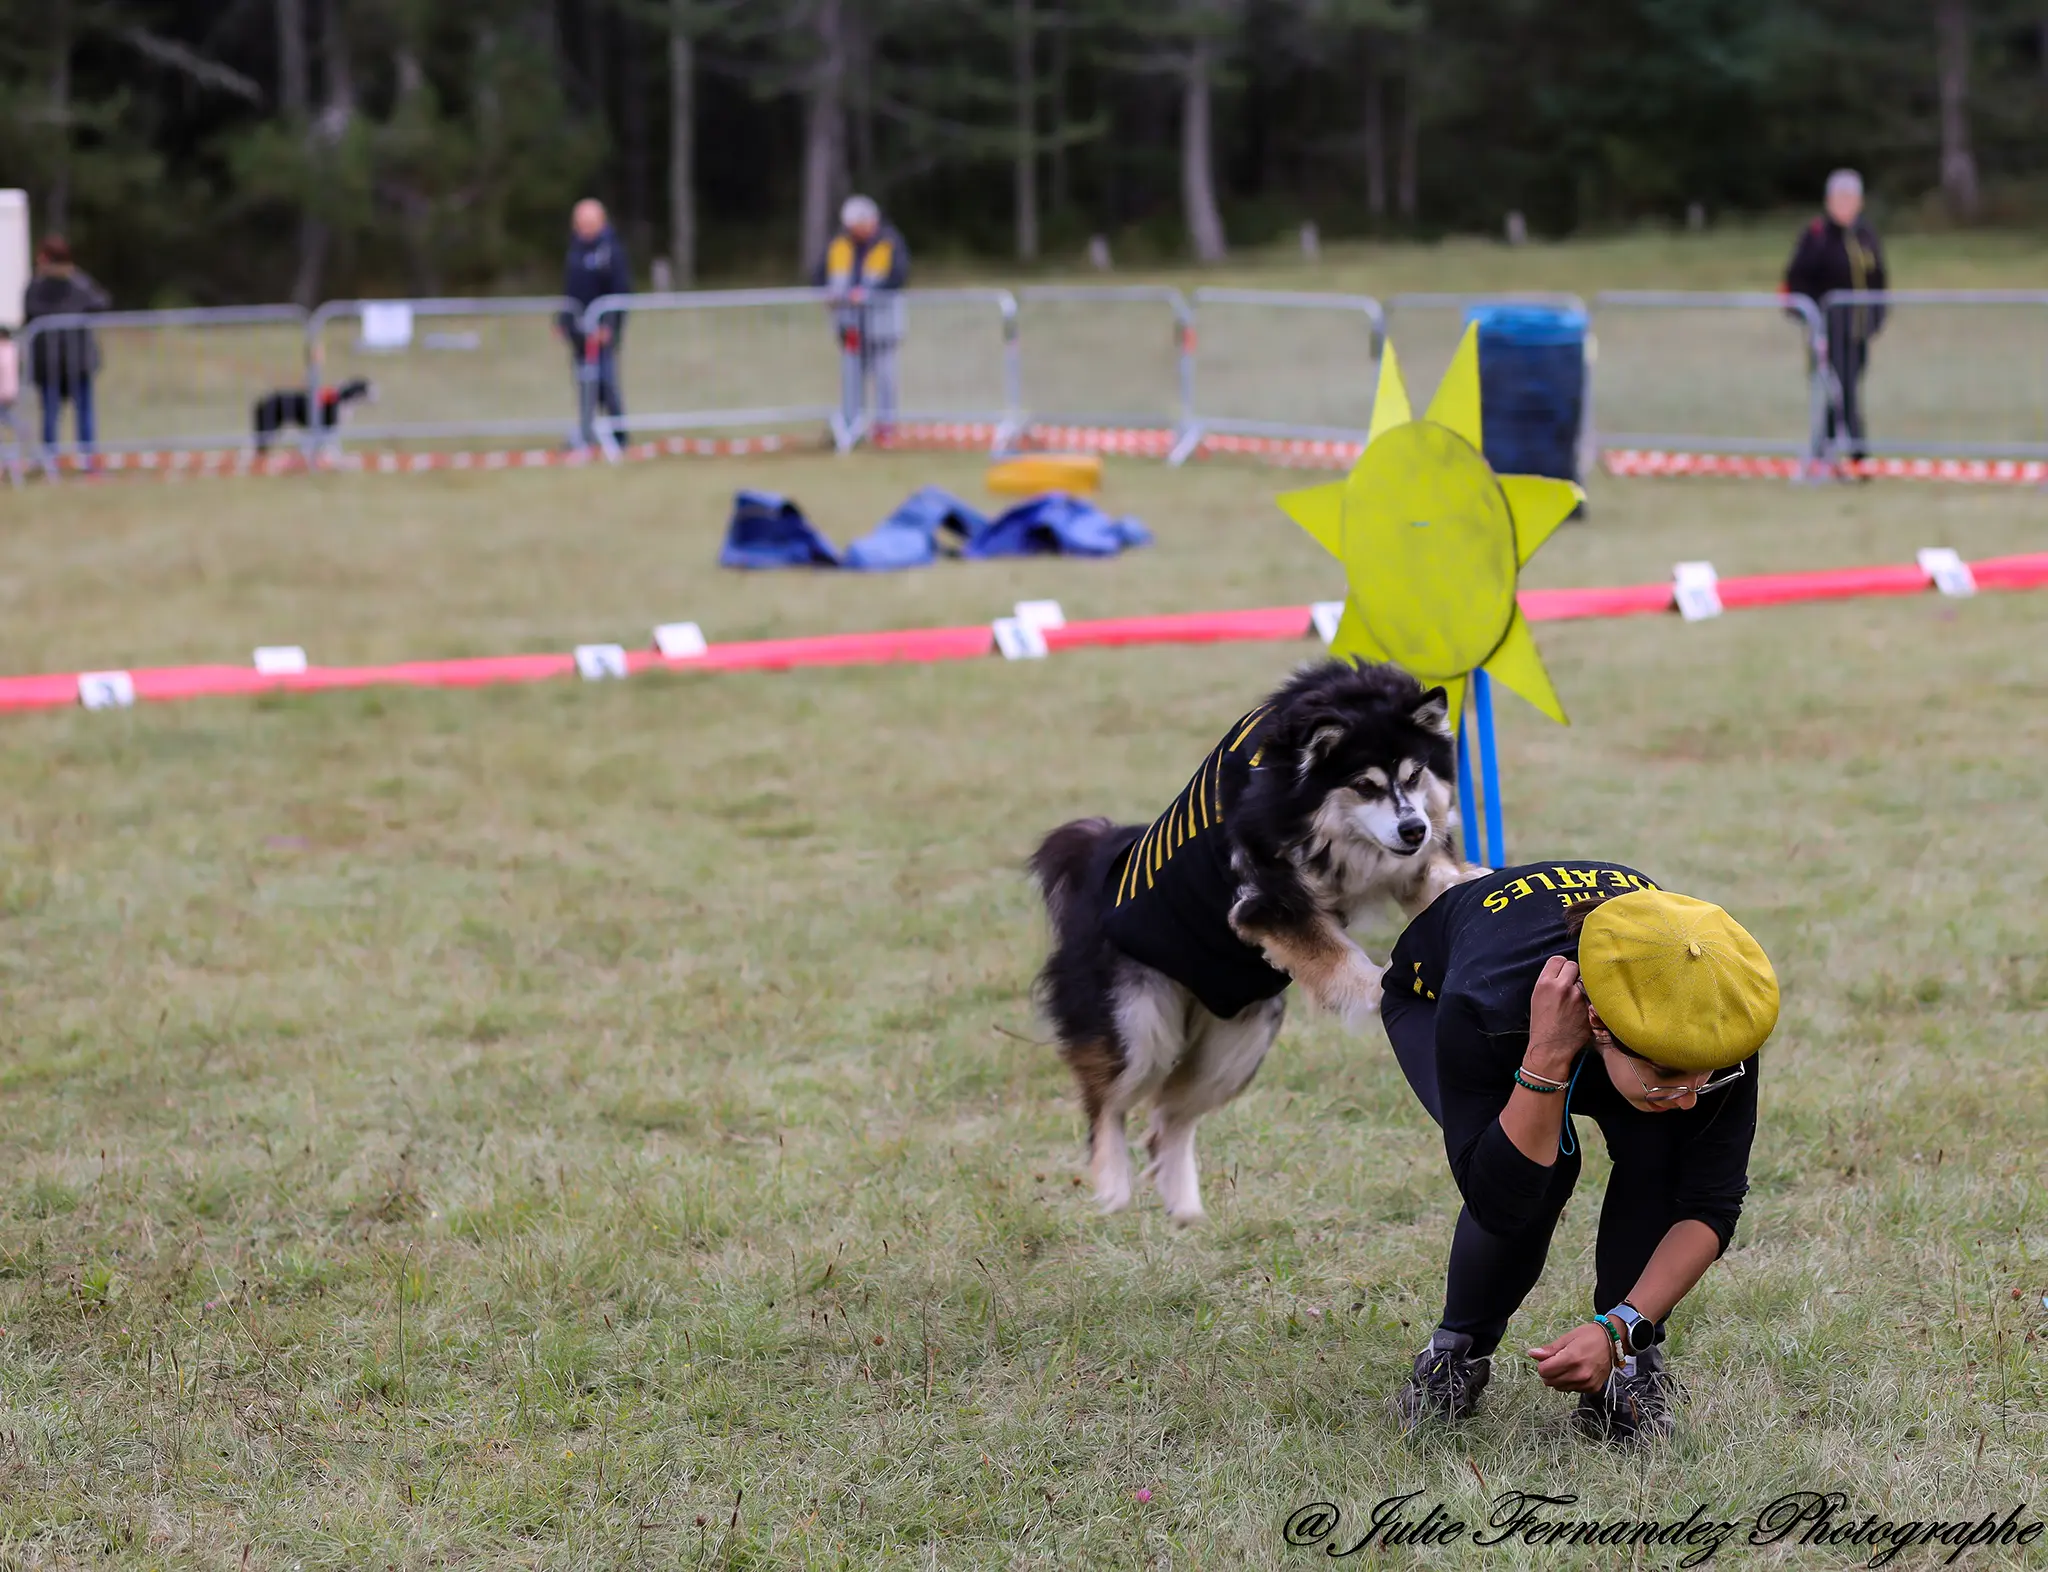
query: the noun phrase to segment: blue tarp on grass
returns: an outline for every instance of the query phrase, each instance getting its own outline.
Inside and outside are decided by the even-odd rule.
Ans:
[[[966,503],[937,487],[926,487],[913,494],[873,531],[850,544],[842,555],[808,521],[794,502],[771,494],[747,491],[737,493],[720,564],[736,568],[831,566],[863,571],[888,571],[928,565],[942,554],[941,533],[958,539],[947,553],[974,560],[1031,555],[1111,556],[1152,541],[1151,533],[1134,517],[1112,517],[1084,499],[1057,491],[1024,501],[991,520]]]
[[[773,494],[743,490],[735,494],[733,511],[719,558],[720,566],[742,569],[816,566],[839,567],[839,553],[808,521],[794,502]]]
[[[971,559],[1048,554],[1105,557],[1151,543],[1152,535],[1135,517],[1111,517],[1091,503],[1069,494],[1055,492],[1032,498],[1009,509],[969,539],[961,555]]]
[[[938,487],[924,487],[905,500],[891,515],[867,535],[855,540],[845,549],[844,566],[861,571],[884,571],[928,565],[939,555],[939,533],[949,531],[968,543],[987,526],[987,520],[980,512]]]

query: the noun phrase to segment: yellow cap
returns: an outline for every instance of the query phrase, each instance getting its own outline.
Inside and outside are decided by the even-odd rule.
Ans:
[[[1689,1072],[1726,1069],[1747,1059],[1770,1037],[1778,1018],[1781,995],[1772,965],[1755,938],[1717,905],[1654,888],[1608,899],[1588,914],[1581,933],[1578,962],[1586,996],[1616,1039],[1636,1054],[1674,1070]]]

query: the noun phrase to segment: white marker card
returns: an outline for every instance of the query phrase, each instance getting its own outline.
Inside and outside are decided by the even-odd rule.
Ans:
[[[265,646],[253,650],[253,664],[258,673],[266,675],[291,675],[304,673],[308,666],[306,653],[301,646]]]
[[[1310,609],[1313,629],[1326,646],[1334,641],[1344,607],[1344,601],[1326,601],[1313,603]]]
[[[671,659],[693,658],[703,656],[707,651],[707,642],[699,624],[691,621],[662,624],[652,631],[657,649],[664,658]]]
[[[1046,658],[1048,651],[1043,628],[1012,617],[995,620],[992,627],[998,649],[1006,660],[1035,659]]]
[[[1056,600],[1027,600],[1014,603],[1013,616],[1018,622],[1033,625],[1041,630],[1063,628],[1066,620],[1060,603]]]
[[[82,672],[78,678],[78,694],[80,705],[89,710],[132,707],[136,699],[132,677],[128,671]]]
[[[413,335],[413,310],[409,301],[388,302],[364,302],[361,307],[360,320],[361,345],[364,349],[384,351],[404,349],[410,345]]]
[[[616,644],[578,645],[573,652],[577,669],[583,680],[590,681],[625,678],[628,674],[626,655],[622,646]]]
[[[1932,581],[1941,594],[1951,596],[1968,596],[1976,594],[1976,585],[1971,568],[1953,548],[1924,548],[1917,552],[1916,559],[1920,568]]]
[[[1723,607],[1718,592],[1718,575],[1710,562],[1690,561],[1677,563],[1674,568],[1674,600],[1683,619],[1687,621],[1705,620],[1722,615]]]

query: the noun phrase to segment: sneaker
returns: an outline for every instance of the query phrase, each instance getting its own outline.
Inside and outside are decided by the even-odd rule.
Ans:
[[[1448,1422],[1460,1421],[1473,1412],[1490,1376],[1491,1358],[1468,1356],[1474,1340],[1470,1336],[1439,1329],[1426,1348],[1416,1356],[1413,1374],[1389,1403],[1405,1434],[1432,1417]]]
[[[1676,1384],[1665,1368],[1662,1347],[1654,1347],[1625,1361],[1599,1393],[1582,1393],[1573,1424],[1583,1435],[1620,1444],[1638,1444],[1668,1437],[1673,1429],[1672,1403]]]

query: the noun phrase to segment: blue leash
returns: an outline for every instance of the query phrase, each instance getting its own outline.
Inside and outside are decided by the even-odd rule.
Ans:
[[[1577,1151],[1574,1129],[1571,1120],[1571,1099],[1578,1077],[1584,1066],[1587,1055],[1582,1051],[1575,1065],[1566,1090],[1562,1126],[1559,1139],[1559,1150],[1562,1155],[1575,1155]]]

